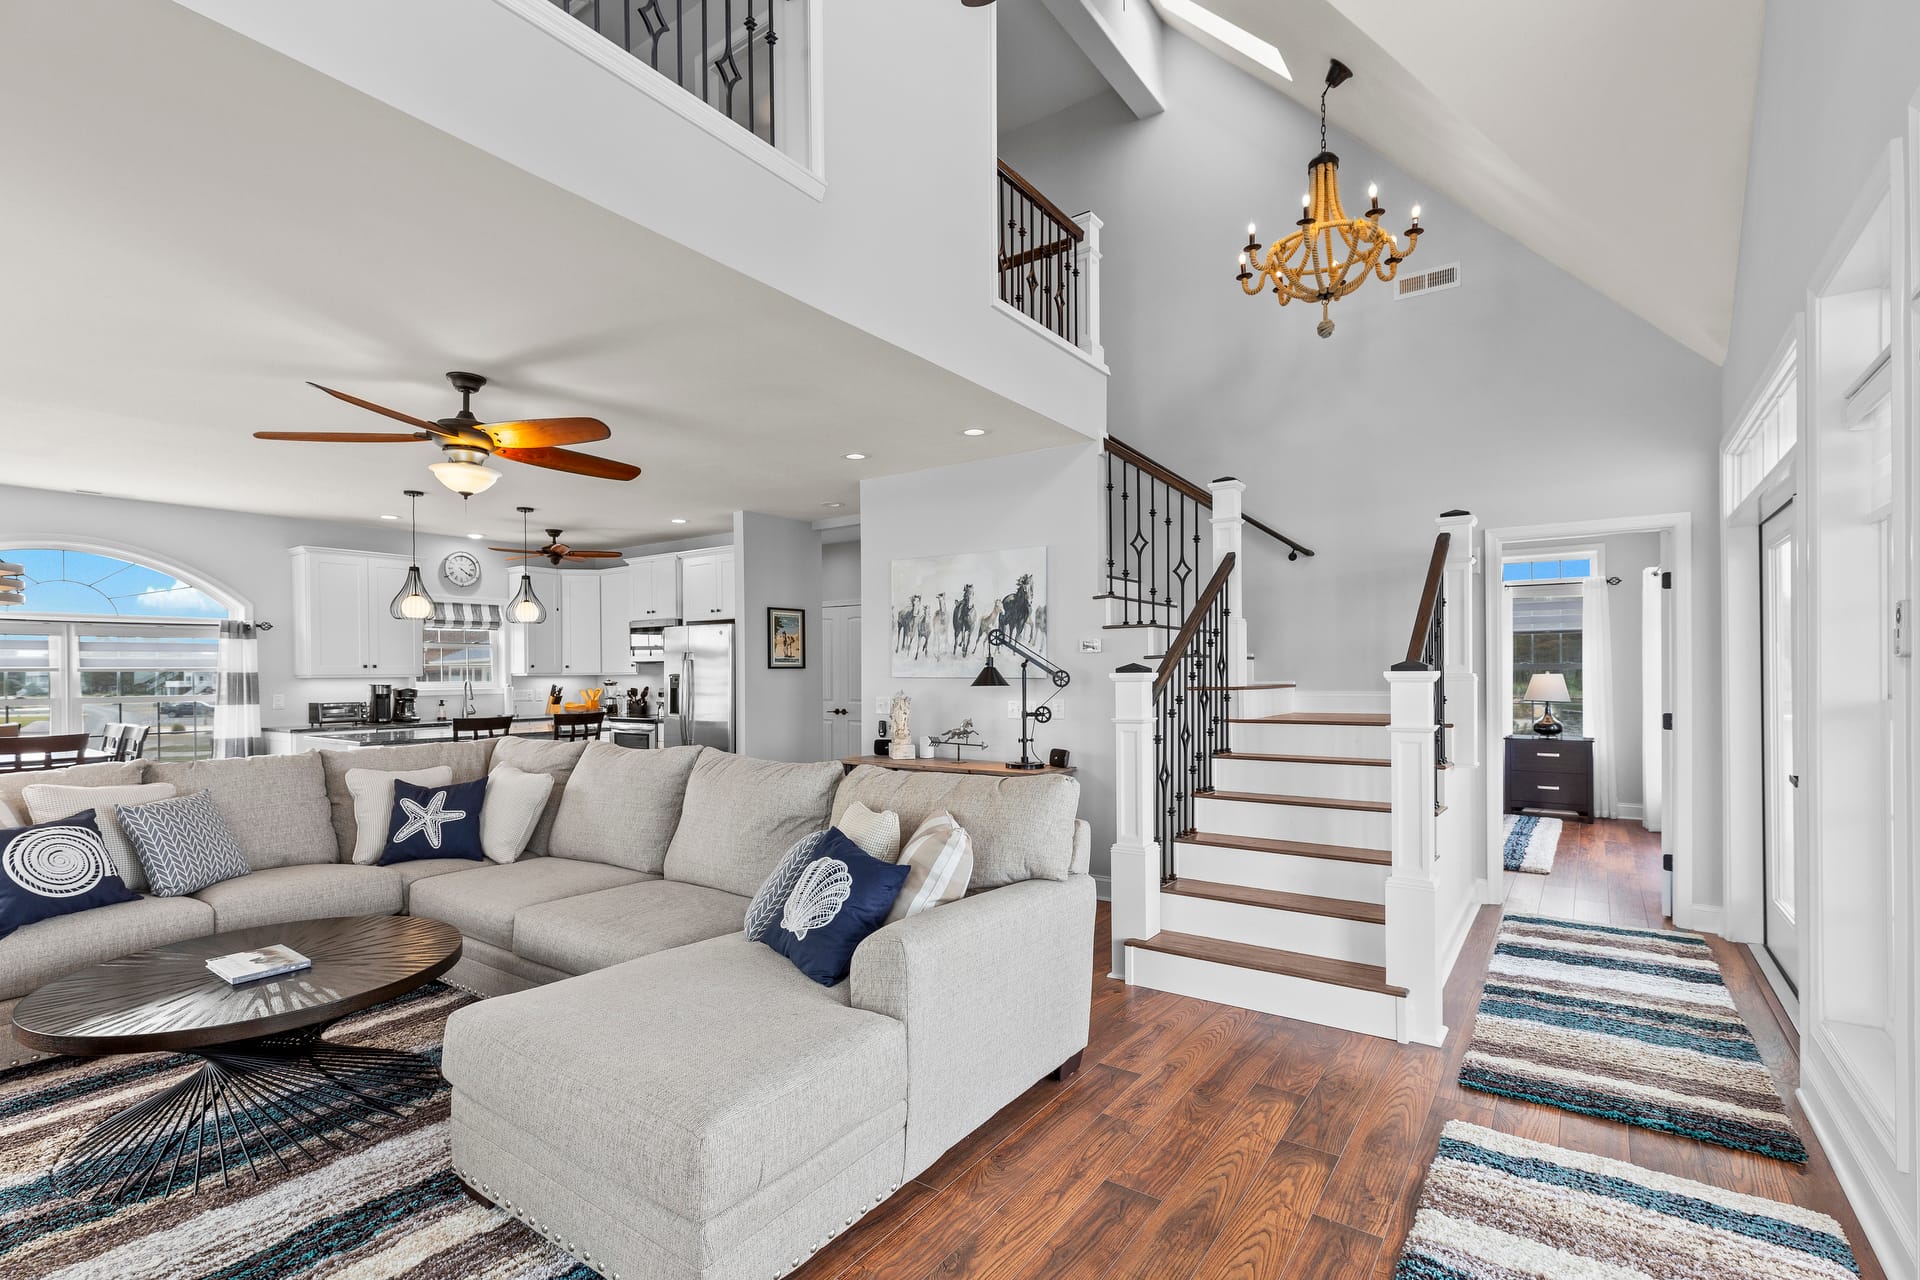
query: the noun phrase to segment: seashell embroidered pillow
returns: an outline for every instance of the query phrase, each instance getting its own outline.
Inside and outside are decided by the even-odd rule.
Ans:
[[[839,829],[828,829],[813,845],[811,858],[799,866],[773,920],[766,927],[761,939],[815,981],[830,987],[848,978],[855,948],[884,923],[911,868],[880,860],[866,853]]]

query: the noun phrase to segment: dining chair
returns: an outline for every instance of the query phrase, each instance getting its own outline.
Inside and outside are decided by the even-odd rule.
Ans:
[[[82,763],[92,736],[84,732],[75,734],[36,736],[17,736],[0,739],[0,772],[18,772],[32,770],[47,770]]]
[[[122,726],[125,732],[121,736],[118,753],[114,758],[121,761],[137,760],[143,757],[145,745],[155,726],[129,723]]]
[[[492,717],[474,717],[456,718],[452,721],[454,741],[458,741],[465,737],[475,739],[501,737],[509,732],[514,721],[511,715]]]
[[[0,738],[6,738],[19,736],[23,728],[22,724],[14,722],[0,724]]]
[[[603,711],[588,712],[560,712],[552,715],[552,732],[555,739],[573,740],[583,738],[600,739],[602,731],[602,724],[607,714]]]

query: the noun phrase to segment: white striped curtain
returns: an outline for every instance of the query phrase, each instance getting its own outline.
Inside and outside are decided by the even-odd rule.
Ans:
[[[228,620],[219,623],[218,674],[214,724],[214,758],[241,758],[266,754],[261,725],[256,627],[251,622]]]
[[[502,628],[502,613],[500,605],[453,601],[436,602],[434,612],[426,625],[436,628],[449,629],[496,630]]]

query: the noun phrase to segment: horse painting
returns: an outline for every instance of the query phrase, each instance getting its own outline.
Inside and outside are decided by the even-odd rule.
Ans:
[[[1044,653],[1046,640],[1046,547],[1031,547],[892,561],[889,605],[894,634],[890,673],[896,677],[976,678],[990,635],[997,629]]]

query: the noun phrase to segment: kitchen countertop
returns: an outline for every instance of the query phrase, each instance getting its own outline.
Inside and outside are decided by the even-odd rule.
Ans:
[[[421,731],[441,729],[451,732],[451,721],[418,720],[409,722],[359,722],[348,724],[317,726],[307,725],[265,726],[263,733],[283,733],[327,736],[392,731]],[[665,716],[631,717],[608,714],[604,723],[608,725],[626,725],[641,724],[657,726],[665,724]],[[515,717],[512,731],[515,736],[526,736],[516,731],[522,726],[540,726],[544,737],[551,726],[550,716]]]

